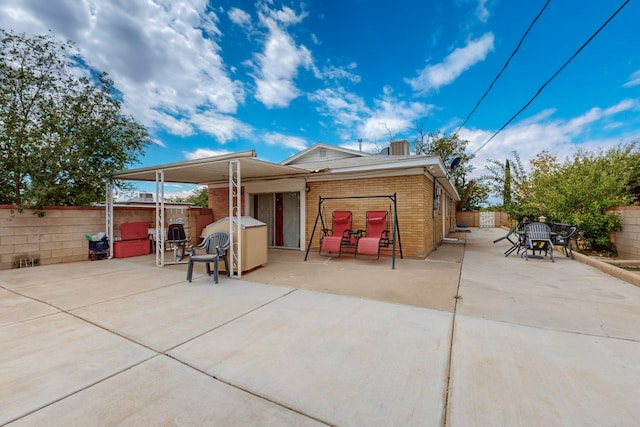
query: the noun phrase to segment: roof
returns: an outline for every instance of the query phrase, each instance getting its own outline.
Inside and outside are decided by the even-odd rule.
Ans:
[[[125,180],[148,181],[156,181],[156,172],[163,171],[165,182],[174,182],[198,184],[204,184],[220,182],[228,182],[229,176],[229,162],[236,159],[240,165],[240,175],[242,179],[251,179],[268,178],[308,174],[307,170],[292,166],[288,166],[256,159],[256,154],[255,150],[241,152],[193,160],[141,168],[124,170],[114,173],[113,178]]]
[[[311,161],[323,161],[344,158],[359,158],[367,156],[372,156],[372,154],[323,143],[317,143],[312,146],[296,154],[281,162],[284,165],[296,165],[310,162]]]
[[[214,184],[229,183],[229,162],[236,159],[240,165],[240,175],[242,180],[254,180],[300,176],[306,176],[309,180],[320,181],[329,175],[335,177],[352,174],[371,174],[404,170],[415,168],[422,169],[432,175],[443,188],[458,201],[459,196],[455,187],[450,181],[448,171],[439,156],[392,155],[374,155],[341,148],[335,151],[347,156],[319,161],[299,161],[304,158],[294,156],[286,160],[295,164],[272,163],[254,158],[256,154],[254,150],[181,162],[127,170],[116,172],[112,177],[116,179],[156,182],[156,172],[163,171],[164,182],[173,182],[197,184]],[[308,154],[324,148],[335,149],[336,147],[323,144],[317,144],[301,153]]]

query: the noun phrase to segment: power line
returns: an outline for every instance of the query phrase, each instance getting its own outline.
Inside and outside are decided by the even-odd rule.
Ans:
[[[454,135],[458,133],[466,124],[469,120],[472,115],[477,109],[481,103],[491,90],[496,82],[501,76],[506,69],[512,59],[518,51],[528,34],[542,14],[549,4],[551,0],[548,0],[531,23],[521,38],[518,44],[505,63],[500,71],[493,80],[487,89],[478,101],[475,106],[468,115],[462,124],[458,128],[454,133]]]
[[[477,149],[473,152],[472,157],[485,146],[512,122],[517,117],[533,102],[542,91],[565,67],[589,44],[610,22],[631,0],[626,0],[597,30],[551,77],[541,86],[533,97],[517,112],[499,129],[486,141]]]

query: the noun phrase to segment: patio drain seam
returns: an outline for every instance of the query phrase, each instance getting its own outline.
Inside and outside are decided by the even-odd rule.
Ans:
[[[464,246],[461,262],[460,260],[460,267],[458,279],[458,285],[456,289],[455,301],[452,318],[452,324],[450,337],[448,361],[447,366],[447,378],[444,396],[444,404],[442,420],[442,425],[446,427],[448,422],[448,414],[451,389],[451,379],[453,366],[453,357],[454,343],[457,315],[457,308],[460,297],[461,299],[460,290],[462,271],[464,264],[464,258],[466,251],[466,240]]]
[[[35,317],[40,318],[56,315],[62,313],[70,316],[78,320],[98,328],[109,333],[117,336],[151,351],[157,354],[163,354],[163,352],[155,349],[119,333],[74,313],[70,310],[76,310],[84,307],[78,307],[68,310],[55,306],[55,305],[37,298],[21,294],[19,292],[11,291],[19,295],[41,303],[58,310],[58,313],[53,313],[46,315]],[[32,320],[36,318],[32,318],[21,321],[23,322]],[[91,304],[90,306],[95,304]]]
[[[135,363],[95,381],[87,385],[72,391],[36,408],[7,421],[4,425],[12,423],[28,416],[73,396],[91,388],[112,378],[136,367],[148,361],[161,355],[162,354],[156,352],[155,354],[136,363]]]
[[[611,335],[606,332],[603,328],[605,324],[601,322],[599,328],[603,331],[604,335],[601,335],[574,330],[557,328],[541,326],[531,325],[523,323],[518,323],[514,321],[509,321],[498,319],[494,319],[482,317],[482,318],[475,316],[466,316],[472,318],[478,318],[489,322],[493,322],[527,328],[551,332],[555,332],[589,337],[616,340],[634,343],[640,343],[640,339],[629,338]]]
[[[265,401],[313,420],[332,427],[337,427],[337,425],[330,422],[308,414],[262,395],[245,388],[241,387],[215,375],[211,374],[173,356],[166,353],[166,356],[177,362],[206,376],[238,390]]]
[[[183,342],[175,345],[161,352],[169,356],[168,352],[169,352],[183,345],[201,337],[205,335],[210,332],[214,331],[235,321],[252,313],[260,309],[285,297],[286,297],[299,290],[300,289],[292,289],[292,290],[273,299],[268,301],[224,322],[219,324],[214,327],[194,336]]]

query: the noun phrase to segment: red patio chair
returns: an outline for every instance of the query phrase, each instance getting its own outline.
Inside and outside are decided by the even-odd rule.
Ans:
[[[320,255],[325,256],[340,256],[342,247],[343,246],[352,244],[353,234],[351,230],[352,222],[352,218],[351,211],[334,211],[332,215],[333,227],[332,229],[323,229],[324,236],[321,238],[320,245]]]
[[[389,238],[388,223],[388,212],[385,210],[372,210],[366,212],[366,224],[365,237],[360,237],[357,242],[356,253],[356,257],[363,259],[379,259],[380,251],[380,247],[388,247],[390,242]]]

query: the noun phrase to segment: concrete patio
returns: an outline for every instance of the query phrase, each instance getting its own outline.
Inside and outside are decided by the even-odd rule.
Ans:
[[[459,243],[445,243],[426,260],[398,259],[395,271],[388,257],[377,261],[354,260],[349,254],[333,260],[311,253],[307,263],[301,251],[271,251],[268,265],[235,280],[222,277],[218,286],[198,268],[191,284],[185,281],[186,266],[155,268],[153,256],[54,265],[0,272],[0,424],[35,426],[142,425],[302,426],[307,425],[365,426],[449,426],[524,425],[640,426],[640,288],[557,253],[555,261],[502,256],[507,245],[490,243],[506,231],[499,229],[471,229],[471,233],[458,233]]]

